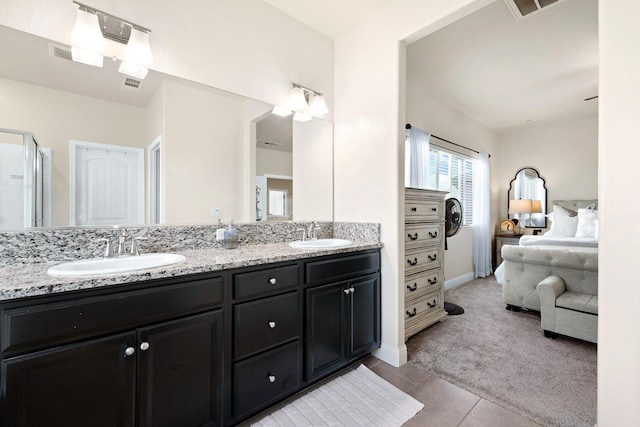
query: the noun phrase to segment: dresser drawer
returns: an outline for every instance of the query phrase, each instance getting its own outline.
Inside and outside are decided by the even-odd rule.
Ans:
[[[405,301],[413,300],[440,289],[442,285],[441,268],[436,268],[434,269],[422,272],[409,276],[405,277]]]
[[[409,327],[412,323],[417,323],[442,309],[441,292],[437,291],[427,295],[424,297],[405,304],[405,327]]]
[[[379,251],[373,252],[363,253],[350,256],[343,256],[339,258],[308,262],[305,265],[305,283],[318,283],[342,280],[365,275],[379,271],[380,267]]]
[[[432,220],[438,220],[442,218],[443,213],[441,210],[442,203],[438,201],[420,200],[415,200],[407,199],[405,202],[405,222],[418,222]]]
[[[38,349],[115,332],[162,320],[200,312],[223,304],[223,278],[211,278],[141,290],[120,292],[108,295],[75,299],[11,309],[2,311],[2,351],[21,351]]]
[[[408,275],[439,267],[442,263],[441,261],[443,256],[441,247],[439,245],[438,247],[418,249],[406,250],[404,260],[405,275]]]
[[[301,342],[297,341],[258,355],[234,365],[233,404],[233,417],[239,418],[249,413],[253,413],[277,401],[296,390],[300,387],[302,375],[302,363]]]
[[[299,291],[295,291],[287,294],[265,298],[255,301],[235,305],[233,310],[234,322],[234,354],[236,359],[241,358],[250,354],[270,348],[299,336],[301,312]]]
[[[289,289],[299,284],[299,270],[297,265],[290,265],[286,266],[266,269],[245,273],[241,273],[234,275],[233,282],[234,298],[238,299],[253,296],[257,296]]]
[[[440,245],[444,236],[444,228],[442,224],[414,224],[410,225],[406,225],[404,234],[405,248],[412,248],[428,246]]]

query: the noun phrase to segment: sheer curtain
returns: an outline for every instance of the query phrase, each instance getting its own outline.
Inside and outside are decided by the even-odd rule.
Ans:
[[[427,188],[428,176],[427,168],[429,163],[429,146],[430,134],[413,126],[408,132],[405,142],[405,187],[422,188]]]
[[[490,181],[489,158],[487,153],[479,153],[474,169],[474,185],[475,189],[474,193],[473,242],[473,260],[475,272],[475,277],[487,277],[492,273],[491,260],[491,231],[490,208]]]

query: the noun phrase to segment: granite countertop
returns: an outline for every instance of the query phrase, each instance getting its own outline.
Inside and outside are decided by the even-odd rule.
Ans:
[[[299,249],[290,247],[287,243],[277,243],[250,245],[242,245],[234,250],[216,249],[201,249],[178,251],[174,252],[186,256],[185,262],[167,266],[124,273],[75,277],[54,277],[47,274],[47,269],[58,262],[13,265],[0,268],[0,300],[7,300],[33,296],[96,288],[112,285],[216,271],[292,260],[379,248],[384,246],[379,242],[371,243],[354,242],[351,246],[339,248],[323,249]]]

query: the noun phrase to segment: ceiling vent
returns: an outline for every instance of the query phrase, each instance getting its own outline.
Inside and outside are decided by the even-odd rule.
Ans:
[[[70,47],[54,43],[49,43],[49,55],[55,57],[60,58],[66,60],[72,61],[72,56]]]
[[[121,87],[126,90],[129,90],[139,92],[141,88],[142,84],[142,80],[129,76],[125,75],[123,75],[123,77]]]
[[[516,20],[521,20],[535,13],[540,11],[545,8],[561,3],[566,0],[504,0],[513,14]]]

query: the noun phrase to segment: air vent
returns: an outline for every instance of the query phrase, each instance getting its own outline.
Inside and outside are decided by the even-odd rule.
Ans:
[[[72,55],[70,47],[53,43],[49,43],[49,55],[66,60],[72,61]]]
[[[521,20],[543,9],[553,5],[561,3],[566,0],[505,0],[505,2],[508,6],[513,14],[516,20]]]
[[[261,140],[257,142],[261,143],[262,145],[271,146],[281,146],[282,144],[277,142],[267,141]]]
[[[143,81],[129,76],[123,75],[122,84],[122,88],[134,91],[139,92]]]

